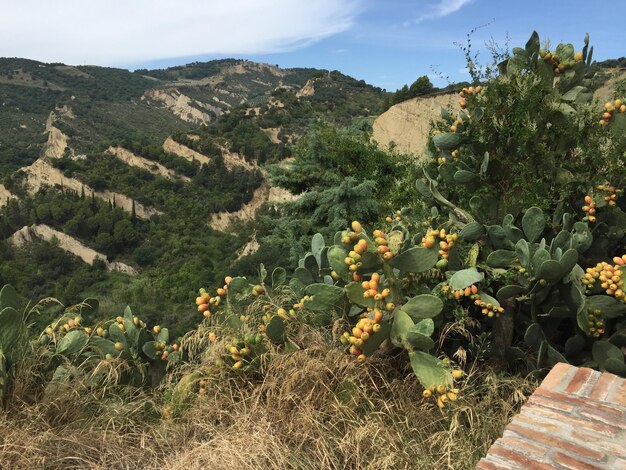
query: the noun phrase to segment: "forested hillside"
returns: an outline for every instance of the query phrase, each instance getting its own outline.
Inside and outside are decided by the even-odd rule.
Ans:
[[[266,201],[279,202],[296,197],[270,183],[271,166],[288,162],[311,123],[318,119],[347,127],[380,113],[384,92],[338,72],[310,69],[281,69],[274,66],[232,59],[190,64],[162,70],[126,70],[100,67],[42,63],[23,59],[0,59],[0,185],[0,284],[9,283],[36,296],[51,295],[68,304],[90,295],[106,296],[115,308],[133,297],[143,314],[156,321],[173,313],[183,328],[190,316],[185,304],[193,297],[193,285],[214,281],[235,261],[251,266],[242,252],[254,254],[249,245],[251,234],[236,224],[249,223]],[[20,229],[42,225],[67,234],[89,249],[97,250],[102,261],[86,265],[55,240],[43,240],[37,235],[18,247],[10,237]],[[136,276],[105,269],[115,262],[130,266]],[[301,234],[311,234],[311,226]],[[276,262],[289,258],[281,255]]]

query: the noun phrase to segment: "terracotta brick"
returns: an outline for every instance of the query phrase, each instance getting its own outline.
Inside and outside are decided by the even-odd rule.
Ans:
[[[596,421],[602,423],[619,427],[626,427],[626,414],[622,413],[618,415],[599,412],[594,409],[590,408],[581,408],[578,412],[579,416],[588,418]]]
[[[587,383],[593,376],[594,370],[587,368],[581,368],[576,371],[574,376],[564,390],[565,392],[574,394],[580,391]]]
[[[572,431],[570,438],[571,441],[580,445],[589,447],[592,443],[596,443],[595,446],[600,448],[610,456],[617,456],[626,458],[626,447],[623,442],[626,441],[626,437],[619,438],[620,436],[613,440],[601,439],[599,440],[597,435],[598,434],[590,430],[578,429]]]
[[[530,403],[548,407],[563,411],[567,411],[570,412],[574,410],[575,406],[569,403],[565,400],[549,398],[538,394],[534,394],[528,399],[528,403]]]
[[[613,375],[576,367],[566,364],[557,364],[523,407],[520,412],[505,429],[503,437],[496,441],[477,468],[484,470],[524,469],[541,470],[555,469],[566,470],[626,470],[626,380]]]
[[[570,365],[565,363],[557,363],[551,370],[540,385],[541,388],[546,388],[552,390],[561,390],[563,386],[567,383],[564,379],[572,373],[572,369]]]
[[[499,464],[492,462],[494,461],[489,461],[485,459],[481,459],[477,465],[476,468],[478,470],[508,470],[512,468],[512,467]]]
[[[555,463],[557,463],[568,469],[575,470],[602,470],[606,468],[605,466],[599,466],[592,464],[579,460],[567,455],[560,452],[555,452],[553,459]]]
[[[621,380],[613,384],[607,398],[610,401],[620,406],[626,407],[626,380]],[[621,382],[619,386],[616,385]]]
[[[521,454],[501,446],[496,441],[489,451],[489,454],[497,456],[504,460],[512,463],[514,467],[520,470],[549,470],[558,469],[558,467],[543,462],[539,462],[532,458],[527,457]]]
[[[545,421],[540,418],[536,418],[532,416],[518,415],[513,419],[512,423],[523,424],[538,430],[544,430],[548,432],[554,432],[558,431],[562,428],[559,423],[553,423]]]
[[[507,426],[506,431],[510,431],[520,436],[549,446],[552,448],[557,448],[565,452],[578,455],[582,457],[599,461],[605,461],[608,457],[602,452],[587,448],[579,444],[573,443],[554,435],[542,433],[537,430],[518,425],[514,423],[511,423]]]
[[[531,441],[534,440],[543,443],[542,441],[534,438],[528,439],[522,439],[509,430],[505,430],[504,436],[497,441],[499,445],[510,448],[512,450],[534,457],[542,457],[546,455],[548,451],[547,447],[542,447]]]
[[[614,375],[607,373],[603,373],[596,384],[594,386],[590,394],[589,393],[589,398],[600,401],[606,400],[609,391],[612,385],[618,377]]]
[[[620,406],[603,403],[589,399],[583,396],[573,395],[568,395],[563,393],[555,392],[543,389],[537,389],[528,401],[536,401],[540,403],[545,403],[547,399],[557,402],[579,407],[583,407],[587,409],[592,409],[597,412],[618,416],[623,415],[625,410]],[[552,407],[565,410],[566,408],[560,405],[555,405],[550,407]]]
[[[609,437],[615,436],[620,431],[619,427],[575,417],[564,412],[543,407],[538,406],[528,402],[521,410],[521,414],[533,416],[539,419],[551,419],[561,423],[563,425],[568,425],[574,428],[587,428]]]

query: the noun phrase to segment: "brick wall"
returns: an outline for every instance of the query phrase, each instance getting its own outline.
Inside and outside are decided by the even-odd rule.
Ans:
[[[626,380],[609,373],[602,373],[586,368],[579,368],[559,362],[551,371],[511,423],[506,427],[502,437],[493,444],[486,457],[479,462],[476,468],[482,470],[541,470],[545,469],[576,470],[626,470]]]

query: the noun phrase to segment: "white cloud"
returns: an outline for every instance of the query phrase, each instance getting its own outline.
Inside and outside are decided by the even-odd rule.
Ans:
[[[3,0],[0,21],[0,56],[23,57],[50,62],[58,61],[73,64],[119,65],[178,57],[217,54],[237,55],[271,53],[302,47],[351,28],[356,14],[359,0],[85,0]]]
[[[427,20],[435,19],[447,16],[459,10],[464,6],[472,2],[474,0],[439,0],[436,4],[431,6],[423,13],[414,20],[414,23],[418,23]]]

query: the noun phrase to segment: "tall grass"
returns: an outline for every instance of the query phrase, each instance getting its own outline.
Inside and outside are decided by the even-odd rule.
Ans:
[[[261,468],[265,469],[470,469],[487,450],[536,385],[533,380],[497,373],[484,364],[467,364],[468,375],[459,400],[441,412],[432,400],[423,399],[420,386],[400,357],[375,355],[364,366],[327,343],[319,332],[304,329],[298,332],[298,343],[307,347],[290,354],[272,354],[258,375],[245,377],[214,366],[214,360],[223,344],[202,344],[203,331],[188,339],[188,344],[196,346],[192,364],[175,374],[169,374],[159,390],[145,392],[112,386],[94,389],[78,369],[70,380],[38,394],[31,393],[37,378],[32,372],[38,369],[34,355],[17,376],[13,398],[0,418],[0,468],[15,469],[129,469],[133,468],[186,469],[204,468],[221,469]],[[193,386],[190,399],[175,401],[177,378],[192,373],[209,381],[206,395],[198,396]],[[115,362],[106,365],[115,377]]]

